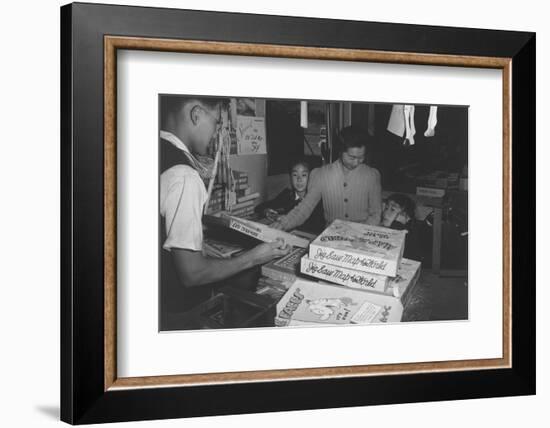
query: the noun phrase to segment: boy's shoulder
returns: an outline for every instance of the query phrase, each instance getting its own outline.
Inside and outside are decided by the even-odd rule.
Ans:
[[[187,186],[188,184],[194,184],[201,189],[205,187],[204,183],[196,170],[190,166],[181,164],[173,166],[162,173],[160,179],[161,189],[164,187],[170,187],[174,184],[185,182]]]
[[[168,180],[180,178],[196,178],[200,179],[200,176],[196,170],[190,166],[182,164],[177,165],[173,166],[165,171],[161,175],[161,179],[166,179]]]

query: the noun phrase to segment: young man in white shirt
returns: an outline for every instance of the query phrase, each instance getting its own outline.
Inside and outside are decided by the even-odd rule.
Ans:
[[[206,288],[212,283],[223,280],[247,269],[287,254],[291,250],[281,242],[263,243],[231,259],[214,259],[202,254],[203,233],[201,220],[207,193],[203,179],[212,174],[211,167],[203,164],[195,155],[206,155],[208,145],[219,129],[223,99],[173,96],[162,96],[161,101],[161,118],[160,145],[173,151],[169,161],[174,165],[162,171],[160,179],[160,213],[162,217],[165,236],[162,252],[170,252],[171,262],[177,274],[178,286],[186,290],[182,302],[173,302],[177,307],[188,309],[203,300],[208,293],[195,293],[201,288]],[[167,265],[163,259],[161,276],[167,273],[162,271]],[[197,299],[197,294],[203,297]]]

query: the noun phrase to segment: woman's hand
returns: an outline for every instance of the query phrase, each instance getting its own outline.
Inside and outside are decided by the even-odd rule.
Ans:
[[[285,216],[279,216],[276,221],[275,221],[268,226],[271,227],[271,228],[279,230],[285,230],[283,223]]]

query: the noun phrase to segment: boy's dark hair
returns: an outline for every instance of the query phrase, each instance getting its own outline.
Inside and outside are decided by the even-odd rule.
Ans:
[[[350,148],[366,147],[364,148],[368,150],[368,138],[367,134],[362,131],[358,128],[351,126],[349,126],[344,128],[340,131],[339,140],[340,151],[342,152],[346,151]]]
[[[403,194],[395,193],[388,197],[387,201],[393,201],[399,205],[403,210],[411,219],[415,219],[415,213],[416,205],[414,201],[409,197]]]
[[[160,95],[160,116],[163,122],[167,119],[170,114],[179,111],[186,104],[192,102],[198,102],[208,108],[213,109],[219,105],[223,106],[229,102],[228,98],[202,96],[180,95]]]
[[[288,172],[290,174],[292,174],[292,170],[298,165],[302,165],[308,169],[308,171],[311,171],[310,163],[303,159],[299,159],[294,161],[289,165]]]

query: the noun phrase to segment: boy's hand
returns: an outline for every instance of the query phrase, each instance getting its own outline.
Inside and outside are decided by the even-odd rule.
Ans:
[[[403,211],[396,216],[395,221],[404,225],[405,225],[410,221],[410,217]]]
[[[390,227],[393,222],[397,217],[399,213],[398,211],[386,211],[383,213],[382,224],[382,225],[386,227]]]
[[[255,247],[251,250],[253,259],[256,264],[263,264],[268,262],[275,258],[283,257],[288,254],[291,250],[291,246],[287,244],[286,245],[282,239],[278,239],[274,242],[264,243],[259,245]]]
[[[279,216],[278,212],[272,209],[268,208],[264,210],[264,213],[265,217],[273,221],[274,221],[278,220]]]

